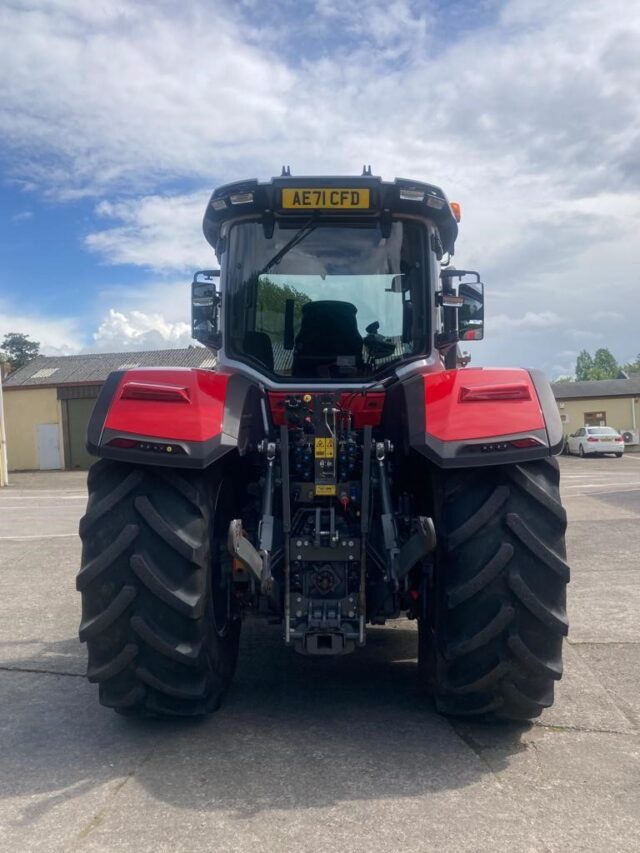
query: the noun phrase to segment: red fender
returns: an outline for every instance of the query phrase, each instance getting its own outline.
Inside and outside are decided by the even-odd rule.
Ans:
[[[257,439],[256,430],[261,431],[258,387],[244,377],[226,372],[191,368],[142,368],[111,373],[98,398],[89,423],[86,446],[93,455],[130,462],[203,468],[236,446],[243,453],[249,441]]]
[[[548,381],[540,371],[504,368],[466,368],[425,373],[413,377],[404,383],[409,445],[442,467],[461,467],[530,461],[559,453],[562,447],[563,435],[559,412]]]

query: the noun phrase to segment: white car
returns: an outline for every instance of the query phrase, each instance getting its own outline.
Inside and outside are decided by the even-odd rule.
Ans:
[[[624,439],[616,430],[610,427],[597,427],[587,426],[579,429],[567,438],[566,450],[568,454],[576,454],[582,457],[589,455],[595,455],[609,453],[615,454],[618,458],[622,457],[624,450]]]

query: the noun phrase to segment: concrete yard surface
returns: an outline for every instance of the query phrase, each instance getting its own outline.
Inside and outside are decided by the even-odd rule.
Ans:
[[[489,725],[442,718],[417,688],[415,622],[401,621],[369,630],[367,647],[343,658],[302,658],[283,646],[279,628],[251,621],[244,626],[238,673],[221,711],[203,720],[170,722],[126,719],[98,705],[96,686],[85,681],[85,648],[76,640],[81,601],[74,584],[81,553],[76,529],[86,501],[85,473],[64,472],[11,475],[11,485],[0,492],[0,851],[152,851],[158,853],[185,851],[283,851],[289,853],[432,851],[638,851],[640,847],[640,455],[619,459],[561,458],[563,499],[569,515],[568,554],[573,576],[569,590],[570,639],[565,646],[565,676],[557,687],[556,702],[534,725]]]

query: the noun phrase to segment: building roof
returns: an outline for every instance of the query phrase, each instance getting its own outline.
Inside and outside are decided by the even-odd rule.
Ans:
[[[208,349],[201,346],[182,349],[162,350],[138,352],[87,354],[70,356],[39,356],[11,374],[4,381],[4,388],[32,386],[57,386],[71,384],[98,384],[104,382],[111,371],[141,367],[212,367],[215,363],[215,355]]]
[[[625,379],[595,380],[555,383],[551,385],[555,398],[559,400],[613,397],[631,397],[640,396],[640,376],[635,376]]]

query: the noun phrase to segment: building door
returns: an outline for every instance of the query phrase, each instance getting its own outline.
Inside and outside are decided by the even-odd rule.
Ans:
[[[52,424],[37,424],[37,437],[38,461],[40,470],[55,470],[61,468],[60,459],[59,430],[58,423]]]
[[[71,469],[87,469],[97,460],[86,451],[86,438],[89,419],[95,404],[95,398],[89,399],[69,399],[64,402],[67,408],[66,428],[67,432],[67,446],[68,452],[67,467]]]

